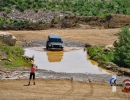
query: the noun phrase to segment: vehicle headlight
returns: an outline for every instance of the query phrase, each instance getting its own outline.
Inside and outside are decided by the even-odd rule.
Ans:
[[[60,45],[60,47],[63,47],[63,45]]]

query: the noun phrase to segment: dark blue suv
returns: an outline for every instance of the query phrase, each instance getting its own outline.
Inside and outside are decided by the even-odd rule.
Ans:
[[[59,35],[55,35],[51,34],[48,36],[48,39],[46,43],[46,49],[51,50],[49,49],[54,50],[63,50],[64,46],[63,48],[63,42],[60,36]]]

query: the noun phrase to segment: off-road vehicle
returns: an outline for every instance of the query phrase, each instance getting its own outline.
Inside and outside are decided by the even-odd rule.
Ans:
[[[52,35],[48,35],[48,38],[46,44],[46,49],[49,50],[63,50],[64,46],[63,48],[63,42],[60,36],[58,35],[50,34]]]

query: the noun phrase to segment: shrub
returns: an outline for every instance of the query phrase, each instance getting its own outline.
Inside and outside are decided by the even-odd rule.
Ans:
[[[113,53],[109,51],[104,51],[104,49],[103,48],[98,46],[93,46],[95,47],[89,47],[88,50],[88,54],[89,54],[91,59],[101,62],[99,61],[112,61],[113,59]]]
[[[38,24],[45,24],[46,22],[40,20],[39,22],[38,20]]]
[[[31,23],[29,20],[13,20],[6,18],[0,18],[0,27],[1,27],[5,26],[3,27],[8,26],[10,27],[11,26],[18,26]]]
[[[13,8],[9,8],[5,11],[8,13],[11,13],[12,9]]]
[[[111,51],[106,51],[101,48],[102,47],[96,47],[98,46],[94,47],[89,47],[88,49],[88,53],[90,56],[90,58],[95,60],[99,62],[112,62],[116,64],[121,67],[125,67],[130,68],[130,31],[128,27],[124,27],[122,28],[121,29],[120,34],[118,40],[119,38],[119,41],[115,43],[114,42],[114,46],[115,48]]]
[[[119,42],[117,42],[115,46],[114,57],[114,62],[120,66],[127,67],[129,67],[130,69],[130,31],[128,27],[123,27],[121,30],[119,38]]]

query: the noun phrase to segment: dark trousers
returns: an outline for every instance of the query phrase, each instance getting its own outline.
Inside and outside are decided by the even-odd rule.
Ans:
[[[34,81],[35,77],[35,73],[30,73],[30,78],[28,79],[32,79],[32,76]]]

